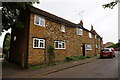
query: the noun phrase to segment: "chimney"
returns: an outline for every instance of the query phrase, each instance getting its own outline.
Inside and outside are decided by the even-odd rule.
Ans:
[[[93,31],[93,25],[91,23],[91,31]]]
[[[80,24],[83,28],[83,21],[81,19]]]

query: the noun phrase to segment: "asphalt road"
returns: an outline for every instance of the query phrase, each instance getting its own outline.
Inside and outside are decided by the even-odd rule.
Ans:
[[[90,63],[85,64],[71,68],[57,72],[42,76],[41,78],[118,78],[118,57],[120,57],[120,53],[118,52],[116,52],[116,57],[112,58],[99,59],[94,61]]]

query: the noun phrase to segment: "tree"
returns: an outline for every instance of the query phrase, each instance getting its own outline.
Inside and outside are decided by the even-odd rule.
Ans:
[[[3,2],[2,5],[3,9],[2,7],[2,32],[5,30],[7,30],[11,28],[18,27],[20,28],[24,26],[23,25],[21,21],[22,11],[27,9],[27,5],[31,5],[35,3],[40,3],[38,2]]]
[[[104,9],[105,8],[109,8],[113,9],[113,7],[119,3],[119,0],[117,0],[112,2],[111,2],[107,4],[102,5]]]
[[[6,33],[6,34],[4,38],[3,47],[3,51],[2,49],[3,54],[5,54],[8,58],[10,47],[10,41],[11,37],[10,33]]]

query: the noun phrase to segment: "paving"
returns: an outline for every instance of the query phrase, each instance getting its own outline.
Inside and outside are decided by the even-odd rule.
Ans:
[[[52,66],[49,66],[37,69],[25,69],[15,64],[7,62],[7,61],[2,60],[2,77],[5,78],[36,78],[36,76],[40,76],[38,77],[45,75],[52,73],[53,73],[66,69],[70,68],[83,64],[91,62],[99,58],[99,56],[94,57],[83,60],[73,61],[60,64]]]

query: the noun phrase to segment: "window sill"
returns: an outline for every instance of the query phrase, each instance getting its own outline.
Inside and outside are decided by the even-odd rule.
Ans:
[[[33,47],[33,49],[45,49],[45,48]]]
[[[43,25],[35,24],[35,23],[33,24],[41,27],[46,27]]]
[[[85,49],[91,51],[93,50],[91,49]]]
[[[67,48],[54,48],[57,50],[65,50]]]

